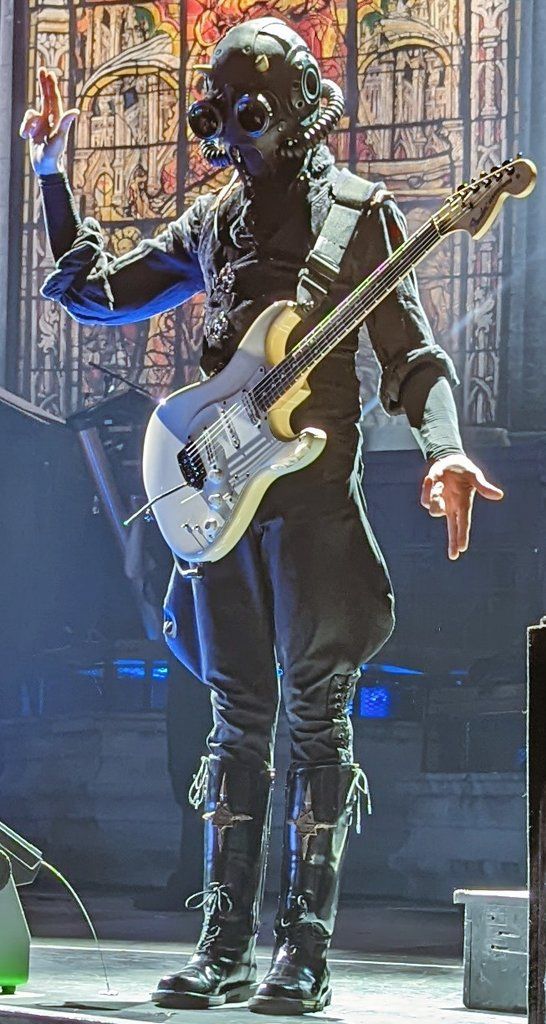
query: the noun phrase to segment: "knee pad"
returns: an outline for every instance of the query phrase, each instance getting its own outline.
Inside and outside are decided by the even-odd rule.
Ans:
[[[396,623],[394,594],[388,590],[377,603],[376,613],[372,621],[373,625],[366,640],[366,645],[360,660],[362,664],[371,660],[380,651],[392,634]]]

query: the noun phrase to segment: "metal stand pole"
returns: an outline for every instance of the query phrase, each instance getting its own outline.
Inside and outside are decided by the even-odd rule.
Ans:
[[[122,522],[127,515],[97,429],[94,426],[78,430],[78,437],[89,469],[107,516],[124,559],[125,572],[130,582],[145,630],[148,639],[159,639],[162,635],[162,624],[158,611],[146,598],[142,571],[137,568],[129,569],[129,543],[134,527],[127,529],[123,527]]]

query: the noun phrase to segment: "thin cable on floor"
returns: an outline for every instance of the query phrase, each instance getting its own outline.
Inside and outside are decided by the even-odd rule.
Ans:
[[[42,860],[42,865],[52,873],[66,888],[75,900],[83,915],[88,925],[98,952],[101,962],[106,984],[106,994],[112,996],[119,994],[112,990],[110,984],[103,953],[97,934],[89,914],[80,897],[68,881],[59,870],[44,860]]]

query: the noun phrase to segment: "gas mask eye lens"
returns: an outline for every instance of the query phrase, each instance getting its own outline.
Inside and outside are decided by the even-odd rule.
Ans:
[[[316,69],[312,66],[306,67],[302,76],[301,87],[303,98],[308,103],[314,103],[319,99],[320,93],[320,79]]]
[[[271,105],[263,94],[253,96],[245,93],[237,102],[235,106],[235,113],[240,126],[249,136],[259,136],[265,133],[269,126],[273,113]]]
[[[194,103],[190,108],[188,114],[188,122],[193,133],[201,140],[209,140],[218,136],[222,128],[222,118],[219,110],[213,103],[207,100],[202,100]]]

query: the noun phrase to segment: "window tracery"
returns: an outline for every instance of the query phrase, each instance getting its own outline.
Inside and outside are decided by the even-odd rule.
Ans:
[[[201,191],[218,187],[230,172],[212,172],[179,119],[200,88],[200,76],[193,66],[208,58],[220,34],[243,18],[273,13],[290,19],[319,57],[325,74],[338,80],[349,94],[348,111],[332,141],[338,158],[363,175],[382,180],[394,191],[414,229],[472,169],[479,170],[505,158],[515,102],[509,88],[509,0],[201,0],[133,2],[110,0],[29,0],[28,74],[24,92],[34,96],[39,65],[57,69],[65,102],[82,108],[68,167],[83,215],[95,215],[103,225],[112,252],[122,254],[144,237],[153,236]],[[102,381],[87,365],[96,351],[119,368],[122,361],[140,382],[162,391],[193,377],[200,340],[201,297],[148,323],[104,330],[82,327],[39,296],[39,286],[51,267],[36,187],[28,163],[25,171],[18,390],[39,404],[65,414],[100,396]],[[419,274],[424,302],[439,340],[453,356],[464,382],[463,417],[467,423],[496,423],[501,361],[503,219],[477,248],[454,239],[422,266]],[[369,357],[362,354],[364,400],[372,397],[376,386]],[[517,59],[511,73],[517,91]],[[346,62],[356,52],[355,68]]]

